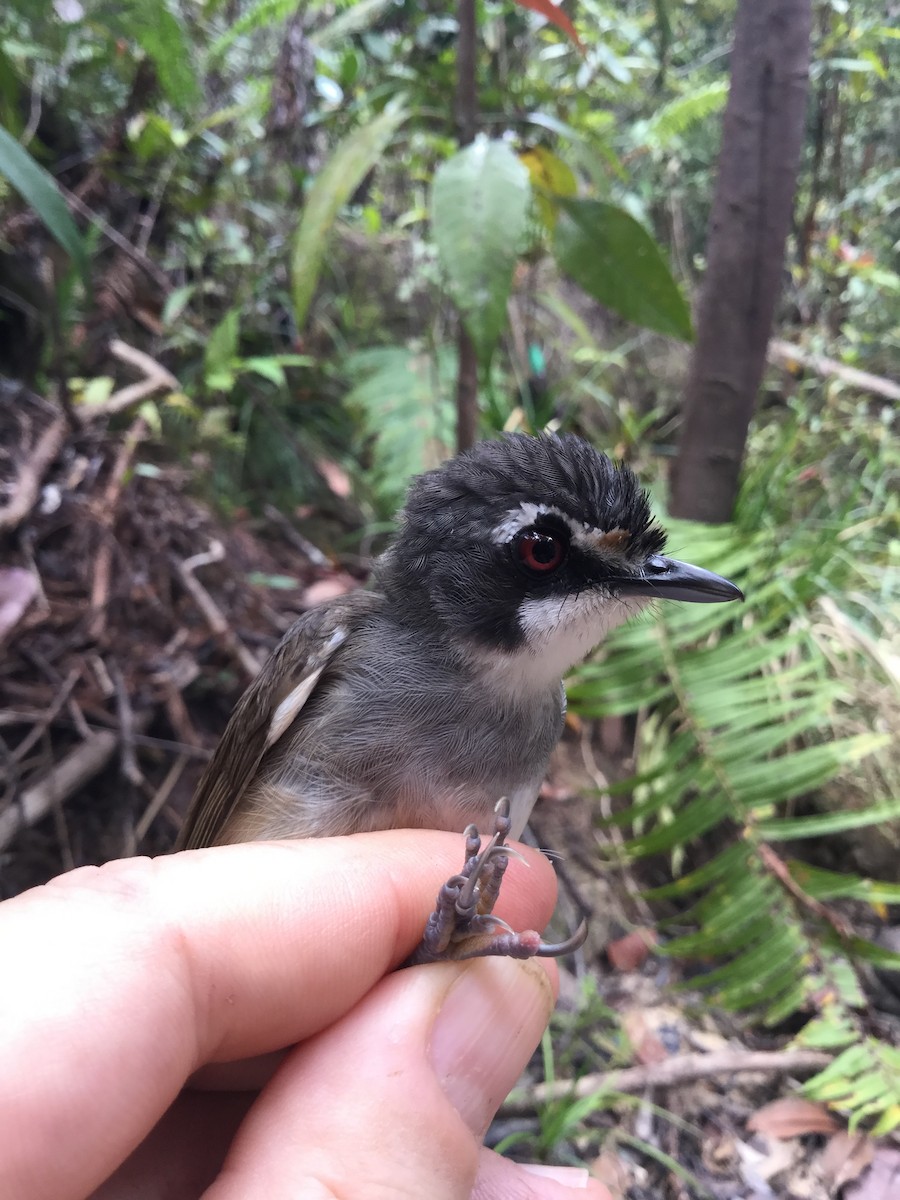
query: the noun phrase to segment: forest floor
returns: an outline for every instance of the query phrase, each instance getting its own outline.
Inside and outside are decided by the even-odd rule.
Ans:
[[[102,411],[71,422],[52,405],[24,390],[0,398],[0,485],[8,500],[0,512],[0,743],[5,781],[0,798],[0,898],[6,898],[79,865],[171,850],[186,806],[233,705],[290,622],[309,606],[363,583],[368,569],[364,559],[335,558],[306,540],[303,512],[220,520],[191,496],[187,469],[155,463],[143,455],[149,428],[139,415],[113,434]],[[570,930],[585,911],[592,928],[586,947],[562,965],[562,996],[553,1027],[553,1079],[546,1078],[546,1058],[538,1054],[490,1131],[493,1145],[509,1139],[512,1154],[590,1164],[618,1200],[786,1198],[874,1200],[900,1195],[900,1153],[848,1131],[821,1105],[802,1099],[795,1084],[828,1061],[822,1056],[789,1048],[790,1029],[761,1033],[709,1007],[695,991],[680,989],[679,965],[651,951],[660,936],[640,890],[653,881],[616,862],[616,837],[597,818],[608,814],[607,784],[628,773],[629,730],[619,722],[591,725],[571,719],[533,819],[532,837],[553,852],[561,882],[560,920]]]

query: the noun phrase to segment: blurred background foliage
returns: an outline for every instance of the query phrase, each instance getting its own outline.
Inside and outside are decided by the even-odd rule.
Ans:
[[[227,452],[220,503],[254,503],[259,483],[290,499],[315,484],[303,456],[283,454],[283,421],[351,469],[378,459],[380,439],[348,397],[360,351],[392,347],[432,361],[453,350],[441,230],[429,226],[434,172],[456,152],[455,91],[456,16],[451,8],[377,0],[296,7],[285,2],[173,4],[150,0],[115,6],[90,0],[13,0],[0,18],[0,121],[12,138],[76,200],[93,290],[64,285],[67,261],[49,265],[33,230],[1,228],[4,296],[1,330],[13,373],[39,378],[51,365],[82,378],[102,369],[102,334],[135,326],[180,379],[184,393],[159,406],[169,449]],[[604,273],[606,311],[591,305],[545,252],[556,213],[540,215],[548,194],[579,194],[632,215],[660,246],[688,297],[702,272],[712,181],[727,87],[733,5],[716,0],[682,5],[588,1],[574,13],[584,53],[560,30],[511,3],[479,4],[477,82],[480,128],[519,155],[535,182],[530,220],[521,237],[511,313],[482,417],[488,430],[516,420],[523,395],[526,425],[576,413],[608,446],[629,454],[636,442],[665,452],[671,446],[685,351],[677,344],[627,326],[613,312],[642,256],[627,250]],[[780,314],[783,335],[877,374],[888,374],[898,352],[897,313],[900,279],[895,270],[897,167],[891,148],[900,103],[887,78],[898,42],[878,3],[817,5],[809,124]],[[781,422],[791,397],[803,392],[812,411],[824,401],[821,385],[773,376],[767,422]],[[403,485],[391,472],[388,490],[369,492],[370,515],[388,516]],[[382,398],[391,405],[394,357],[385,356]],[[434,369],[431,385],[438,404],[453,373]],[[544,412],[528,413],[532,390],[552,393]],[[665,332],[686,333],[686,317],[675,311]],[[529,348],[538,347],[543,367],[534,372]],[[1,212],[15,211],[15,194],[7,191]],[[411,451],[406,471],[426,461]]]
[[[110,394],[110,337],[143,347],[174,374],[180,387],[143,406],[158,460],[187,466],[194,489],[226,514],[267,504],[330,513],[330,548],[385,528],[410,476],[453,450],[458,308],[478,348],[481,432],[569,426],[634,466],[661,495],[679,424],[693,298],[703,274],[735,9],[727,0],[582,0],[567,7],[581,43],[525,6],[480,0],[475,78],[482,139],[461,150],[456,119],[458,14],[450,6],[394,0],[296,4],[287,0],[7,0],[0,20],[0,370],[31,387],[89,404]],[[778,1021],[800,1009],[849,1034],[862,1003],[851,961],[886,957],[840,937],[803,899],[853,894],[878,925],[898,900],[898,759],[890,741],[900,715],[900,452],[895,375],[900,358],[897,131],[900,36],[878,0],[816,0],[806,133],[775,332],[791,349],[770,362],[748,444],[743,489],[730,527],[674,526],[672,546],[741,581],[749,597],[745,610],[686,608],[619,632],[572,680],[573,708],[592,717],[628,717],[634,773],[614,820],[626,828],[625,851],[656,856],[676,878],[657,897],[677,904],[674,952],[729,962],[708,981],[719,1002]],[[772,873],[766,849],[841,833],[843,893],[822,863],[789,861],[793,891]],[[877,1096],[876,1116],[900,1103],[896,1081]],[[860,387],[839,368],[868,371],[884,389]],[[351,500],[333,486],[334,467],[351,482]]]

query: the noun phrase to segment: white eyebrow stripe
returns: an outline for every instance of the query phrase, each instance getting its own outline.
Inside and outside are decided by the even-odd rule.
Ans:
[[[605,536],[606,532],[579,521],[555,506],[533,502],[523,502],[506,513],[502,521],[492,529],[492,540],[499,545],[506,545],[515,538],[520,531],[534,524],[543,516],[552,516],[564,523],[570,531],[573,542],[589,550],[597,551],[597,540]]]
[[[570,515],[551,505],[529,502],[523,502],[506,513],[503,519],[492,531],[492,537],[496,544],[503,545],[512,540],[522,529],[534,524],[542,516],[552,515],[566,524],[574,537],[583,532],[585,527],[573,519]]]

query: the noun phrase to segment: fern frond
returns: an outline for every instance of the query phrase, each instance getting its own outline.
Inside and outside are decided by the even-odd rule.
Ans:
[[[392,513],[402,500],[408,481],[412,475],[440,463],[451,452],[454,436],[454,413],[452,399],[455,357],[451,351],[442,350],[433,355],[396,346],[360,350],[345,359],[344,368],[353,385],[345,400],[347,406],[358,413],[364,438],[369,441],[372,460],[370,479],[376,499],[387,513]]]
[[[696,88],[692,92],[677,98],[660,108],[647,123],[644,132],[644,140],[653,149],[665,149],[692,127],[723,108],[728,95],[728,83],[723,79]]]
[[[877,1119],[871,1131],[873,1136],[883,1136],[900,1126],[900,1050],[872,1037],[861,1037],[854,1023],[836,1006],[829,1006],[821,1016],[808,1024],[796,1040],[797,1044],[818,1048],[837,1049],[841,1051],[827,1068],[805,1084],[803,1091],[812,1099],[820,1101],[847,1114],[851,1130],[873,1117]]]
[[[771,1022],[823,995],[840,995],[849,1006],[859,994],[849,941],[838,939],[815,895],[803,893],[806,879],[834,893],[838,883],[782,864],[768,844],[863,826],[900,816],[900,802],[886,801],[858,811],[841,811],[798,817],[784,815],[791,803],[822,788],[842,770],[885,745],[886,736],[870,733],[831,737],[830,716],[846,694],[796,598],[809,590],[795,572],[771,561],[781,552],[788,562],[797,562],[797,547],[778,542],[769,531],[753,535],[700,528],[703,545],[689,555],[715,564],[729,575],[769,581],[759,588],[748,587],[748,602],[735,629],[735,611],[727,607],[664,606],[651,627],[637,622],[610,638],[601,658],[578,671],[568,691],[573,708],[597,714],[655,710],[641,725],[637,749],[638,775],[628,783],[633,794],[629,808],[612,819],[632,830],[624,848],[634,855],[676,854],[715,828],[725,827],[728,846],[703,866],[648,895],[659,899],[694,898],[691,907],[677,915],[678,928],[692,927],[665,946],[664,953],[719,963],[699,981],[724,1008],[758,1011]],[[896,897],[892,885],[873,885],[848,877],[842,886],[854,895]],[[834,566],[835,556],[824,553],[820,562]],[[688,528],[676,525],[676,536],[684,537]]]

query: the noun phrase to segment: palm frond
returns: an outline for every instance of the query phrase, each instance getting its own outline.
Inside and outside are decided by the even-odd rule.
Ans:
[[[856,966],[861,960],[881,962],[886,951],[850,934],[826,902],[841,895],[878,904],[900,901],[900,887],[784,861],[774,848],[778,843],[847,832],[900,817],[900,799],[877,791],[862,803],[806,812],[810,798],[845,786],[859,766],[880,755],[889,743],[889,734],[845,719],[855,700],[850,673],[839,668],[846,653],[868,654],[868,669],[882,677],[890,676],[892,660],[879,640],[842,613],[836,598],[860,583],[857,565],[842,551],[838,523],[817,528],[745,530],[674,525],[678,554],[709,564],[745,586],[746,606],[662,605],[653,622],[637,621],[609,638],[600,656],[577,671],[568,690],[573,709],[595,716],[640,713],[635,749],[636,776],[613,790],[630,792],[628,806],[611,819],[629,832],[624,848],[634,856],[668,854],[676,878],[646,894],[649,900],[678,901],[680,911],[662,925],[671,934],[662,954],[702,961],[707,969],[689,985],[705,989],[715,1004],[777,1023],[796,1011],[821,1012],[825,1002],[854,1033],[846,1053],[863,1049],[879,1083],[867,1088],[857,1058],[848,1058],[825,1083],[834,1080],[836,1101],[859,1120],[900,1123],[889,1116],[900,1097],[892,1050],[859,1032],[856,1012],[865,1004]],[[690,848],[702,864],[682,875],[677,873]],[[822,611],[841,634],[839,645],[823,631]]]

